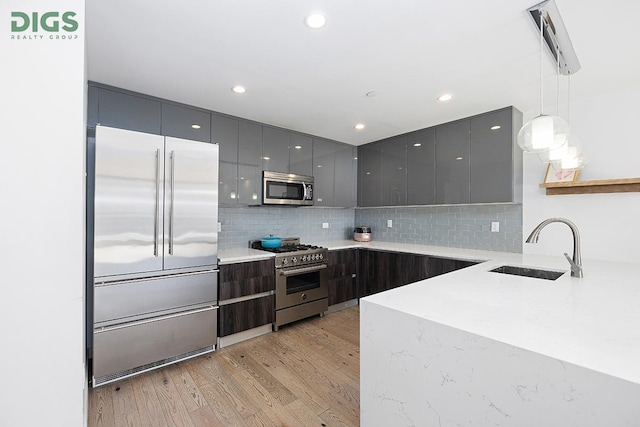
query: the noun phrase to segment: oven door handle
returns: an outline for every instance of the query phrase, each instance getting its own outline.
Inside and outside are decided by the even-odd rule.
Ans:
[[[289,276],[304,273],[319,271],[327,268],[327,264],[322,264],[322,265],[307,267],[303,267],[290,270],[280,270],[280,275],[285,276]]]
[[[307,200],[307,186],[305,182],[302,182],[303,191],[303,195],[302,199],[303,201]]]

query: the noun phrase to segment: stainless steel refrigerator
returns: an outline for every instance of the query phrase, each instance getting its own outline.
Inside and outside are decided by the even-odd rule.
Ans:
[[[93,352],[92,377],[94,387],[214,350],[217,336],[217,303],[218,145],[106,127],[97,125],[95,144],[95,173],[93,270]]]

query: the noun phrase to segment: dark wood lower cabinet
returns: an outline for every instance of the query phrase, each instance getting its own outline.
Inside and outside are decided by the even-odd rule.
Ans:
[[[360,249],[359,258],[359,268],[358,272],[360,282],[361,296],[365,296],[402,286],[462,268],[476,264],[476,262],[435,257],[423,255]]]
[[[479,262],[471,261],[454,259],[433,257],[429,257],[428,264],[428,269],[429,273],[428,277],[433,277],[450,272],[454,271],[477,264]]]
[[[275,297],[273,293],[275,289],[275,271],[274,260],[272,259],[232,264],[225,264],[220,266],[219,297],[220,306],[219,311],[218,336],[223,337],[271,323],[275,321]],[[242,297],[244,300],[228,304],[224,302]],[[251,297],[262,293],[263,296]],[[264,294],[272,291],[271,295]]]
[[[274,259],[272,259],[232,264],[225,264],[220,266],[219,301],[230,299],[275,290],[275,266]]]
[[[357,275],[358,267],[357,261],[358,257],[358,249],[341,250],[329,251],[327,260],[328,264],[328,304],[329,306],[359,298],[360,294]]]
[[[263,297],[257,298],[220,306],[219,311],[219,327],[218,336],[223,337],[247,330],[267,324],[273,323],[275,319],[275,299],[274,295],[270,295]]]

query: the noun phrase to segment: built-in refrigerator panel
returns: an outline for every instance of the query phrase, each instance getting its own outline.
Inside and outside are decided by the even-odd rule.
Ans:
[[[164,240],[164,269],[168,270],[194,267],[217,266],[217,256],[218,242],[217,234],[218,212],[218,145],[191,141],[172,137],[165,137],[165,163]]]
[[[162,212],[164,195],[164,137],[162,136],[105,127],[96,126],[96,138],[94,228],[94,277],[112,276],[154,271],[161,271],[163,267],[162,253],[163,249],[162,232],[164,224]]]

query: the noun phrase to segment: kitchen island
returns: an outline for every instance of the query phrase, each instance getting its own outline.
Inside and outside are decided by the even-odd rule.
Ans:
[[[361,299],[361,424],[365,426],[389,425],[452,426],[464,425],[537,426],[639,426],[640,420],[640,265],[585,260],[583,279],[570,277],[565,258],[515,254],[493,253],[484,263]],[[494,268],[505,264],[566,271],[561,277],[554,281],[489,272]]]

